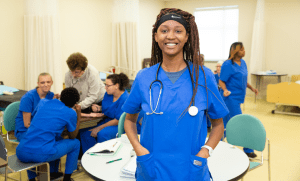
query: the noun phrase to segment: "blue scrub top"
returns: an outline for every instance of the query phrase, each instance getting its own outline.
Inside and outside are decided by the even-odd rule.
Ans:
[[[195,104],[199,111],[196,116],[191,116],[187,112],[179,119],[180,116],[189,105],[192,95],[192,84],[188,68],[174,84],[170,80],[161,68],[159,71],[158,78],[163,84],[163,88],[158,106],[156,112],[163,112],[162,115],[153,114],[149,115],[144,114],[144,118],[142,124],[140,142],[145,148],[149,150],[150,154],[137,157],[137,180],[191,180],[195,179],[200,180],[207,180],[209,176],[206,159],[195,156],[201,149],[205,142],[207,134],[207,125],[204,112],[207,108],[207,99],[206,89],[201,86],[198,87]],[[151,67],[141,70],[137,75],[132,87],[129,97],[121,109],[130,114],[135,114],[142,110],[146,113],[151,113],[149,88],[151,83],[155,80],[158,64]],[[211,119],[218,119],[223,117],[229,113],[220,95],[212,72],[208,68],[204,67],[207,82],[207,86],[215,95],[208,91],[208,113]],[[154,110],[156,106],[159,94],[160,84],[154,83],[151,90],[152,98],[152,109]],[[205,85],[204,76],[203,72],[199,66],[199,84]],[[194,165],[194,163],[201,163],[203,166]],[[190,64],[191,71],[193,69],[192,64]]]
[[[117,101],[113,102],[113,95],[108,95],[110,94],[105,93],[102,103],[102,113],[106,116],[108,117],[103,120],[108,121],[115,119],[119,120],[121,116],[124,111],[122,109],[123,104],[124,104],[127,99],[129,95],[127,91],[124,91],[124,92],[119,98]]]
[[[59,100],[55,99],[52,100],[42,99],[38,105],[36,114],[33,119],[25,137],[21,140],[19,145],[17,146],[17,150],[24,152],[40,154],[42,153],[51,155],[56,153],[54,147],[56,140],[55,138],[60,136],[66,126],[69,132],[72,132],[76,130],[77,122],[77,115],[74,109],[68,107],[63,103]]]
[[[233,100],[234,100],[238,103],[243,103],[245,99],[247,84],[247,77],[248,75],[247,66],[244,60],[242,58],[241,60],[241,66],[236,63],[232,64],[232,60],[227,60],[222,64],[220,76],[220,80],[221,80],[226,83],[225,84],[227,88],[231,93],[228,97],[229,99],[229,97]],[[222,97],[224,92],[221,88],[220,94],[221,93]],[[224,96],[223,98],[227,99],[225,97]]]
[[[16,136],[18,132],[23,132],[27,131],[27,129],[24,125],[23,116],[23,112],[26,112],[31,113],[31,119],[32,121],[34,111],[41,99],[40,98],[36,88],[29,91],[23,96],[22,97],[20,101],[20,105],[19,109],[18,114],[15,120],[16,121],[15,126],[15,136]],[[54,95],[54,93],[49,91],[45,98],[46,99],[53,99]]]

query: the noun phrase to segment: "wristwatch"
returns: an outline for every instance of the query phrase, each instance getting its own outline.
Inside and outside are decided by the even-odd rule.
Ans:
[[[209,153],[210,158],[211,157],[213,152],[213,150],[210,146],[206,145],[204,145],[200,148],[204,148],[208,149]]]

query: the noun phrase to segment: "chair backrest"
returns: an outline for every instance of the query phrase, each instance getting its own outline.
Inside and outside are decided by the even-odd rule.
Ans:
[[[18,113],[19,109],[20,101],[15,101],[17,102],[14,102],[8,105],[8,106],[5,110],[3,118],[4,122],[4,126],[7,131],[13,131],[15,128],[15,119]]]
[[[245,114],[242,114],[235,116],[228,121],[226,128],[226,134],[228,143],[232,144],[233,145],[240,146],[252,149],[259,151],[263,151],[265,147],[266,137],[266,133],[265,129],[263,125],[259,119],[251,115]]]
[[[4,140],[3,139],[1,135],[0,138],[0,158],[5,159],[3,160],[7,160],[7,151]]]
[[[118,138],[122,136],[121,135],[125,132],[124,127],[124,123],[126,115],[126,112],[124,112],[121,116],[118,122],[118,137],[117,135]]]

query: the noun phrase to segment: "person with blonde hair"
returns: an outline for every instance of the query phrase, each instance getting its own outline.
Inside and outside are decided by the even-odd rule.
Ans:
[[[19,111],[15,120],[15,136],[19,142],[23,138],[27,131],[31,123],[31,121],[34,115],[34,111],[41,99],[48,99],[59,98],[59,94],[55,94],[52,92],[50,90],[53,83],[51,75],[48,73],[40,73],[38,77],[37,87],[36,88],[29,91],[24,95],[22,97],[20,101]]]

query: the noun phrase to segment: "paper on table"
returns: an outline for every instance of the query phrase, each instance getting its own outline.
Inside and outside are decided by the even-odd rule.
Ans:
[[[121,145],[121,141],[111,140],[109,140],[109,141],[101,143],[98,143],[89,150],[88,151],[89,154],[106,155],[111,155],[115,154]]]

